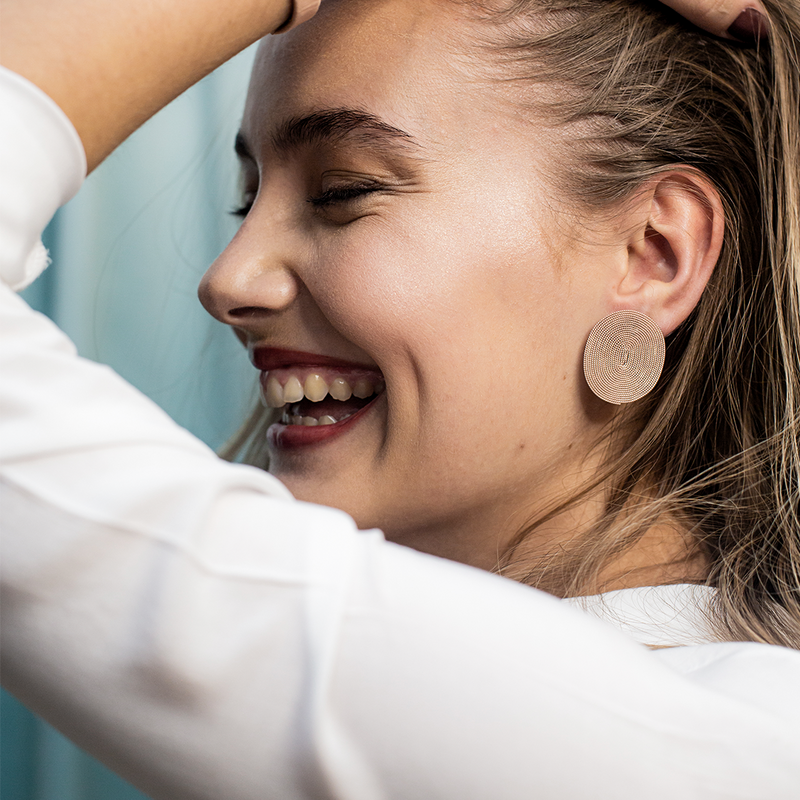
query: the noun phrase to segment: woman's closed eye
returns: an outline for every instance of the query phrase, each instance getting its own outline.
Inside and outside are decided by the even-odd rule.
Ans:
[[[382,185],[373,181],[362,181],[364,182],[341,184],[328,187],[315,196],[308,199],[309,203],[316,208],[323,208],[337,204],[350,202],[383,189]]]
[[[364,182],[335,185],[326,188],[314,196],[307,198],[307,202],[317,209],[323,210],[341,204],[346,204],[382,190],[386,187],[374,181],[364,181]],[[242,218],[246,217],[254,204],[256,192],[248,192],[244,196],[240,205],[230,211],[231,215]]]

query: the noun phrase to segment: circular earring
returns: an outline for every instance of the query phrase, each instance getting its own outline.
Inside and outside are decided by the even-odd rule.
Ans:
[[[597,323],[590,333],[585,347],[583,364],[586,381],[594,394],[606,402],[617,405],[632,402],[645,396],[654,388],[661,374],[665,358],[665,339],[659,327],[647,315],[631,310],[624,310],[607,315]]]

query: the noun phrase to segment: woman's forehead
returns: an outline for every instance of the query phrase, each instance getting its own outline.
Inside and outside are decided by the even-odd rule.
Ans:
[[[338,109],[355,109],[420,141],[444,142],[457,130],[461,132],[502,116],[498,90],[463,65],[467,58],[459,44],[462,38],[455,28],[465,24],[463,12],[454,3],[407,0],[380,0],[376,3],[342,0],[331,5],[323,4],[321,14],[284,37],[267,37],[259,47],[249,90],[243,129],[252,141],[273,137],[277,128],[308,115]]]

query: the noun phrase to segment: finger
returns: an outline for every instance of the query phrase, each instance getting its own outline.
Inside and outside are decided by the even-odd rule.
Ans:
[[[769,29],[766,12],[762,4],[756,0],[661,0],[667,5],[694,24],[716,35],[747,42],[755,42],[762,38],[767,38]]]

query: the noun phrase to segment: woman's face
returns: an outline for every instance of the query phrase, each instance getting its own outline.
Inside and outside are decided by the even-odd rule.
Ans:
[[[575,483],[595,425],[581,374],[582,348],[590,328],[607,310],[594,281],[604,256],[578,248],[544,174],[558,158],[553,134],[518,114],[510,92],[478,77],[464,53],[470,30],[456,4],[404,0],[328,2],[313,21],[261,45],[254,70],[240,137],[247,215],[238,233],[204,278],[200,295],[210,312],[233,327],[250,353],[272,405],[285,404],[282,420],[269,430],[270,469],[298,498],[343,508],[363,527],[380,526],[391,540],[487,568],[528,514]],[[341,401],[351,391],[368,397]],[[300,386],[310,397],[298,403]]]

